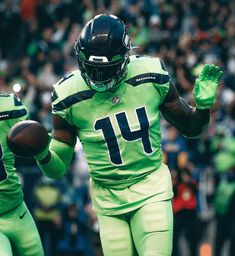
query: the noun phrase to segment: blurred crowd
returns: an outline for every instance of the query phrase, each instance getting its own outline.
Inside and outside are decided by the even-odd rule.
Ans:
[[[162,145],[165,161],[171,170],[175,196],[173,200],[174,216],[174,247],[173,256],[211,256],[235,256],[235,1],[222,0],[76,0],[2,0],[0,3],[0,92],[13,92],[20,97],[29,110],[30,118],[41,122],[50,132],[51,127],[50,97],[53,84],[72,70],[77,69],[77,64],[74,56],[73,45],[83,25],[96,14],[107,13],[116,15],[126,23],[132,39],[133,54],[145,54],[161,58],[170,74],[173,81],[182,97],[193,105],[192,91],[195,80],[205,62],[221,66],[224,72],[217,99],[212,111],[210,126],[200,139],[192,140],[183,137],[171,126],[162,119]],[[46,256],[101,255],[98,224],[89,197],[87,165],[80,144],[78,143],[70,171],[62,180],[54,181],[43,176],[32,159],[17,159],[17,165],[22,182],[26,201],[37,223],[44,245]]]

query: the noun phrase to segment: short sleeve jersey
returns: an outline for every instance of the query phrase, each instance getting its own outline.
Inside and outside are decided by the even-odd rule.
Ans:
[[[0,215],[18,206],[23,200],[23,195],[20,183],[14,165],[14,157],[7,145],[6,141],[6,137],[8,132],[13,125],[18,122],[27,118],[28,114],[26,109],[18,98],[12,94],[0,94],[0,156]]]
[[[62,79],[54,86],[55,90],[52,96],[52,109],[53,113],[63,118],[70,124],[76,127],[77,135],[82,143],[88,164],[91,178],[97,183],[108,188],[124,188],[134,184],[147,175],[159,168],[162,162],[162,154],[160,140],[160,116],[159,107],[164,100],[169,88],[170,76],[158,58],[132,56],[128,65],[128,72],[126,78],[117,86],[113,90],[103,93],[98,93],[93,91],[87,86],[78,70],[74,72]]]

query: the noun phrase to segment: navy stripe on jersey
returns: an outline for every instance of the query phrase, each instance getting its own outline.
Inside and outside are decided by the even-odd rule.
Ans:
[[[62,84],[62,83],[73,76],[75,75],[73,74],[69,74],[60,79],[60,82],[59,80],[58,85]]]
[[[163,62],[160,60],[160,62],[162,70],[163,70],[167,71]]]
[[[52,93],[51,98],[51,102],[54,102],[58,97],[58,95],[56,91],[54,90]]]
[[[169,82],[170,80],[170,76],[168,75],[156,73],[145,73],[131,78],[125,81],[127,83],[128,83],[133,86],[137,86],[144,83],[150,83],[165,84]]]
[[[74,104],[75,104],[82,101],[92,98],[95,93],[96,92],[94,92],[90,90],[85,90],[87,91],[82,91],[67,97],[59,102],[53,106],[53,110],[58,111],[60,111],[64,109],[68,108]]]
[[[0,112],[0,120],[12,119],[22,117],[26,115],[27,115],[27,110],[25,109],[19,109],[21,110],[16,110],[8,111]]]
[[[10,97],[10,94],[8,93],[0,93],[0,97]]]
[[[17,106],[22,106],[23,105],[20,99],[18,98],[14,95],[14,105]]]

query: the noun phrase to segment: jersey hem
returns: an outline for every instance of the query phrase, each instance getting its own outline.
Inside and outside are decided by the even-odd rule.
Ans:
[[[150,198],[146,200],[145,200],[141,203],[137,203],[135,206],[120,210],[117,209],[109,210],[106,211],[97,209],[94,207],[93,207],[95,212],[100,215],[109,216],[125,214],[125,213],[133,211],[138,209],[150,203],[152,203],[164,201],[171,200],[173,197],[173,192],[160,197],[160,196],[157,195]]]
[[[2,212],[0,212],[0,217],[1,217],[6,214],[8,214],[12,211],[16,211],[14,210],[17,209],[23,202],[23,200],[21,200],[20,203],[19,203],[15,206],[14,207]]]

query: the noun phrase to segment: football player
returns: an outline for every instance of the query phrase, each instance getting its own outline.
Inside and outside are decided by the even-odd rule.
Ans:
[[[0,170],[0,256],[7,256],[15,255],[20,256],[42,256],[44,255],[41,241],[34,221],[23,199],[23,194],[19,180],[14,165],[14,158],[7,145],[6,140],[7,133],[12,126],[18,122],[26,119],[28,115],[26,108],[22,104],[20,100],[12,94],[0,94]]]
[[[222,74],[219,67],[212,65],[205,65],[195,84],[193,94],[197,107],[190,107],[179,95],[171,80],[170,76],[160,59],[143,56],[130,56],[131,45],[130,38],[125,25],[120,19],[112,15],[101,14],[95,17],[88,22],[82,30],[75,45],[75,51],[79,69],[60,80],[56,85],[52,98],[53,124],[52,140],[49,147],[35,157],[42,171],[51,178],[58,178],[64,175],[70,164],[72,157],[77,136],[80,139],[88,162],[91,179],[90,186],[92,201],[99,220],[100,232],[103,251],[105,256],[158,255],[170,256],[172,249],[172,229],[173,221],[171,200],[173,196],[172,189],[171,176],[167,166],[163,164],[160,137],[160,113],[184,135],[190,138],[196,138],[207,128],[210,118],[210,110],[215,100],[217,87]]]

